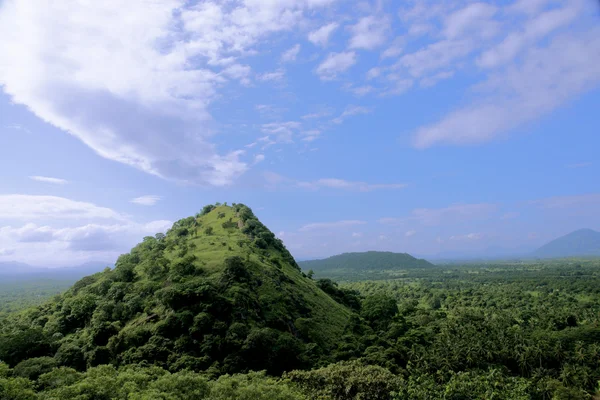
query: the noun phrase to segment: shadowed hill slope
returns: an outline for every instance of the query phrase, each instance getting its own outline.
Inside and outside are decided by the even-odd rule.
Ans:
[[[100,364],[152,363],[172,370],[191,369],[226,373],[265,369],[271,373],[279,373],[286,369],[303,367],[326,355],[343,332],[351,314],[349,310],[335,301],[302,274],[292,256],[278,239],[243,205],[205,207],[199,215],[177,221],[167,233],[148,237],[117,261],[115,268],[82,279],[64,294],[43,306],[26,311],[15,318],[14,324],[21,326],[20,335],[5,330],[0,337],[0,358],[12,365],[29,357],[52,356],[59,364],[79,369]]]

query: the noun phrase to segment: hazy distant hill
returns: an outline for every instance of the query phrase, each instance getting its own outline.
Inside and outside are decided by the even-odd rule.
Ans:
[[[345,253],[324,259],[299,262],[299,264],[304,271],[313,270],[318,277],[329,277],[338,279],[342,279],[352,276],[358,276],[374,278],[383,274],[387,276],[392,273],[410,269],[435,267],[434,265],[423,259],[418,259],[406,253],[383,252],[375,251],[364,252]]]
[[[102,271],[107,267],[113,268],[112,263],[106,262],[89,262],[75,267],[53,268],[49,268],[33,266],[24,263],[16,262],[0,262],[0,278],[3,280],[32,280],[47,279],[73,281],[74,282],[86,276],[94,274]]]
[[[558,238],[546,244],[535,251],[533,255],[540,258],[555,258],[581,256],[600,256],[600,232],[589,229],[581,229]]]

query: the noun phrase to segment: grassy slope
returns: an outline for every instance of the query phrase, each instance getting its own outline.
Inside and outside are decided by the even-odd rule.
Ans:
[[[311,280],[304,277],[300,271],[285,262],[278,251],[271,249],[265,250],[268,255],[261,255],[254,246],[250,238],[243,233],[238,227],[225,229],[223,223],[230,220],[237,225],[240,219],[230,206],[219,206],[207,214],[196,218],[197,228],[191,235],[190,241],[196,246],[191,252],[197,257],[197,264],[209,273],[209,277],[217,281],[224,269],[223,262],[227,257],[238,256],[253,262],[253,274],[261,279],[263,283],[257,289],[261,303],[270,304],[269,311],[283,316],[287,314],[285,300],[298,297],[303,298],[307,305],[311,310],[311,335],[318,342],[326,347],[332,346],[342,333],[350,315],[349,311],[320,290]],[[167,258],[175,258],[177,248],[166,254]],[[129,323],[138,325],[145,317],[141,316]],[[213,232],[209,235],[204,232],[209,226]],[[278,269],[274,260],[278,260],[283,268]],[[162,315],[164,310],[156,309],[157,314]],[[289,279],[281,279],[281,272]]]

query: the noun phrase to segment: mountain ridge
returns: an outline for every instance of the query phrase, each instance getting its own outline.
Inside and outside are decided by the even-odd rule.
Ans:
[[[558,258],[571,257],[600,256],[600,232],[587,228],[579,229],[557,238],[543,245],[533,252],[532,255],[539,258]]]

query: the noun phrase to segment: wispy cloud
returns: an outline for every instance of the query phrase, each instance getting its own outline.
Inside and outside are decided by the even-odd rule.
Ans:
[[[258,76],[257,79],[261,81],[272,82],[281,82],[285,77],[285,72],[282,68],[277,70],[263,73]]]
[[[349,49],[359,49],[372,50],[383,45],[385,42],[389,27],[389,22],[387,18],[378,18],[374,16],[368,16],[362,18],[354,25],[350,28],[352,35],[348,45]]]
[[[301,49],[301,45],[300,44],[296,44],[289,49],[284,52],[281,56],[281,61],[285,63],[296,61],[296,59]]]
[[[600,194],[596,193],[591,194],[587,194],[568,196],[557,196],[533,201],[529,203],[547,209],[574,208],[579,208],[592,206],[595,207],[600,207]]]
[[[580,163],[576,163],[567,165],[567,168],[571,168],[574,169],[579,168],[583,168],[588,167],[593,165],[593,163],[591,162],[584,162]]]
[[[335,22],[332,22],[321,27],[309,33],[308,38],[309,41],[316,45],[324,47],[327,46],[329,39],[331,35],[339,26],[339,24]]]
[[[343,228],[360,225],[363,225],[367,223],[366,221],[356,220],[344,220],[340,221],[332,222],[312,223],[302,226],[299,230],[301,232],[305,232],[319,230],[327,230]]]
[[[0,52],[3,56],[0,72],[0,85],[15,103],[22,104],[41,119],[75,136],[101,156],[169,180],[205,185],[222,186],[231,184],[249,168],[244,153],[232,146],[214,146],[216,131],[210,106],[222,97],[224,91],[252,85],[253,67],[243,62],[249,54],[254,54],[273,35],[294,30],[312,14],[331,4],[330,0],[289,2],[242,2],[233,7],[227,2],[182,2],[133,0],[124,4],[113,1],[89,2],[58,0],[50,4],[38,4],[33,10],[27,2],[5,1],[0,11]],[[282,54],[281,62],[293,62],[300,51],[300,43]],[[258,76],[262,79],[280,79],[279,71]]]
[[[449,240],[458,241],[465,241],[463,240],[472,241],[479,240],[484,237],[482,233],[468,233],[470,234],[460,235],[454,235],[449,238]]]
[[[419,208],[412,210],[409,216],[401,217],[382,218],[378,220],[379,223],[389,225],[400,225],[406,223],[419,223],[428,226],[433,226],[445,223],[449,223],[462,222],[470,220],[487,218],[497,211],[497,204],[481,203],[479,204],[455,204],[447,207],[439,208]]]
[[[364,192],[368,192],[378,190],[392,190],[403,189],[407,187],[407,184],[400,183],[384,184],[375,184],[357,181],[350,181],[332,178],[325,178],[310,182],[299,182],[296,184],[300,187],[313,190],[323,188],[347,190]]]
[[[346,108],[341,115],[333,119],[332,122],[336,124],[340,124],[347,118],[351,116],[364,114],[368,114],[372,112],[372,109],[367,107],[361,106],[351,105],[346,107]]]
[[[161,200],[161,196],[153,195],[147,195],[143,196],[131,199],[130,202],[135,204],[147,206],[152,206],[156,204],[157,202]]]
[[[30,176],[29,178],[35,181],[54,184],[59,185],[64,185],[69,183],[67,180],[58,178],[41,176]]]
[[[11,124],[4,126],[8,129],[22,131],[27,133],[31,133],[31,131],[22,125],[18,124]]]
[[[122,220],[127,219],[121,214],[116,212],[111,209],[97,206],[91,203],[77,201],[61,197],[17,194],[10,195],[0,195],[0,219],[19,219],[23,220],[42,219],[107,219]]]
[[[347,70],[355,64],[357,60],[356,52],[350,51],[348,52],[334,53],[330,53],[322,63],[317,67],[316,72],[322,80],[331,80],[336,78],[341,73]]]

